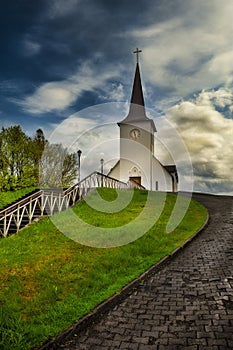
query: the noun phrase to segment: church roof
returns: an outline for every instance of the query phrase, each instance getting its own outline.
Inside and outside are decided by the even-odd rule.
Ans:
[[[174,174],[176,178],[177,184],[178,182],[178,176],[177,169],[175,165],[164,165],[164,167],[170,174]]]
[[[139,68],[139,64],[137,62],[136,67],[136,68],[134,80],[132,93],[131,98],[131,104],[136,104],[141,106],[145,106],[144,101],[143,93],[142,88],[140,72]]]
[[[135,122],[147,121],[151,121],[154,131],[156,131],[156,129],[153,120],[147,117],[146,114],[144,99],[141,80],[139,65],[137,61],[134,79],[132,92],[131,97],[129,112],[125,119],[121,121],[118,125],[122,124],[130,124],[134,125]]]

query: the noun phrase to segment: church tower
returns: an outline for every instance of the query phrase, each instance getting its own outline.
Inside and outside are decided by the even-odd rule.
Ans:
[[[130,179],[140,184],[150,190],[166,190],[170,191],[174,190],[174,186],[172,184],[173,178],[170,173],[154,156],[154,133],[157,131],[153,120],[147,117],[146,112],[142,87],[139,64],[139,54],[141,50],[136,49],[135,53],[137,58],[136,63],[136,67],[132,91],[128,115],[121,121],[117,123],[120,128],[120,159],[114,167],[113,167],[108,175],[122,181],[126,182]]]
[[[124,164],[124,160],[132,161],[134,164],[130,170],[127,177],[139,183],[148,188],[150,188],[151,178],[151,157],[154,153],[154,133],[156,130],[153,120],[148,118],[146,114],[144,99],[141,80],[138,55],[142,51],[137,49],[134,53],[136,53],[137,60],[136,61],[136,67],[132,91],[129,112],[125,119],[118,123],[120,130],[120,158]],[[142,181],[146,174],[147,180]],[[146,173],[142,173],[146,171]]]
[[[118,123],[120,130],[120,138],[130,138],[142,144],[146,147],[154,154],[154,133],[156,130],[153,120],[148,118],[146,115],[144,100],[141,81],[139,66],[138,60],[137,62],[132,92],[129,112],[126,118],[122,121]]]

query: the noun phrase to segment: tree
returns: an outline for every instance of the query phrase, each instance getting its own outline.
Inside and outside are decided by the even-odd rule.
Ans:
[[[35,135],[32,139],[23,132],[20,126],[12,126],[8,128],[2,128],[0,135],[0,190],[4,191],[8,190],[12,190],[24,187],[34,187],[39,185],[49,187],[67,187],[72,185],[77,176],[77,167],[75,154],[70,154],[61,144],[49,144],[49,142],[45,140],[43,132],[40,128],[37,130]]]
[[[33,175],[33,171],[31,171],[33,167],[33,161],[30,144],[31,140],[22,130],[20,126],[13,126],[8,128],[2,128],[0,135],[0,146],[1,162],[0,175],[1,185],[4,189],[11,190],[22,187],[29,186],[33,186],[35,182],[35,178]],[[26,173],[27,180],[25,184],[24,182]]]
[[[69,154],[66,148],[65,148],[60,144],[51,144],[47,143],[44,149],[41,159],[41,174],[40,176],[41,186],[52,187],[68,187],[72,185],[77,177],[77,161],[75,153]]]

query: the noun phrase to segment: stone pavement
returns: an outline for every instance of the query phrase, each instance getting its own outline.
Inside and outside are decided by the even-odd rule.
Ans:
[[[62,344],[56,345],[55,349],[70,350],[82,350],[86,349],[101,350],[126,349],[139,350],[155,350],[196,349],[200,350],[209,349],[214,350],[233,349],[233,197],[221,197],[197,194],[193,196],[209,208],[210,218],[209,225],[187,246],[159,270],[146,279],[120,303],[115,306],[98,320]]]

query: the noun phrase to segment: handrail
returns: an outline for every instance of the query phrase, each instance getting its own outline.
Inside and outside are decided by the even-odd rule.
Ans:
[[[106,179],[110,179],[117,182],[122,185],[127,186],[127,183],[121,181],[114,178],[101,173],[96,171],[93,172],[89,175],[84,178],[76,184],[71,186],[71,187],[67,189],[64,191],[64,195],[65,195],[71,191],[75,188],[79,187],[79,185],[83,183],[87,180],[91,178],[93,177],[91,176],[97,175],[102,177]]]
[[[134,180],[133,179],[129,179],[128,182],[128,183],[132,183],[133,185],[134,186],[139,189],[141,189],[145,190],[146,188],[142,185],[138,183]]]
[[[41,196],[41,195],[43,191],[44,190],[41,190],[37,191],[38,192],[31,194],[33,195],[29,195],[25,198],[21,199],[15,203],[7,207],[2,209],[1,211],[0,209],[0,216],[2,216],[2,213],[10,211],[14,211],[13,210],[18,208],[19,206],[20,205],[21,205],[28,202],[30,199],[34,199]]]
[[[42,189],[22,199],[8,207],[0,211],[0,236],[6,237],[13,230],[14,232],[18,232],[20,228],[33,221],[35,217],[47,215],[50,216],[57,212],[63,211],[74,204],[88,194],[91,189],[98,187],[104,187],[124,189],[132,189],[136,188],[140,189],[144,189],[144,187],[131,179],[126,183],[98,172],[93,172],[76,184],[65,190],[61,188],[54,188]]]
[[[107,175],[105,175],[99,172],[95,172],[96,174],[105,177],[103,178],[107,178],[115,181],[121,184],[126,185],[128,184],[115,178],[111,177]]]

